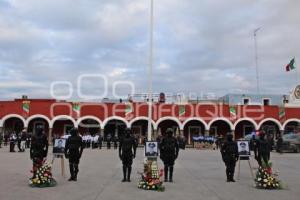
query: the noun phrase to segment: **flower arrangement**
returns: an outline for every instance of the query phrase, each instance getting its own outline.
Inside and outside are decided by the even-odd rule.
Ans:
[[[273,174],[272,169],[272,163],[265,163],[263,160],[262,162],[262,166],[259,166],[258,170],[256,174],[255,183],[255,187],[259,189],[283,189],[283,187],[281,181],[276,178],[279,175],[277,174]]]
[[[32,187],[41,187],[39,188],[48,187],[53,187],[57,184],[55,180],[52,176],[52,171],[51,173],[52,165],[48,163],[43,163],[43,165],[37,169],[36,173],[34,175],[29,181],[29,185]]]
[[[159,178],[163,176],[163,170],[159,170],[158,167],[157,162],[155,161],[146,160],[144,164],[144,173],[141,173],[141,179],[138,184],[138,188],[146,190],[160,191],[164,191],[165,189],[161,180]]]

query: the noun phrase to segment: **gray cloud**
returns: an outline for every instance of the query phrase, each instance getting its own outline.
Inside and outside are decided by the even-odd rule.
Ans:
[[[258,33],[259,70],[261,82],[261,91],[265,93],[287,93],[296,83],[296,71],[285,73],[284,67],[294,55],[297,62],[300,51],[299,41],[300,29],[299,15],[300,2],[293,0],[230,0],[221,2],[216,0],[161,0],[155,2],[154,83],[154,91],[159,92],[193,92],[199,94],[203,92],[214,92],[218,95],[223,95],[229,92],[255,92],[256,87],[254,53],[253,30],[258,27],[263,27]],[[147,85],[149,1],[135,0],[45,0],[41,1],[35,0],[2,0],[0,4],[0,90],[1,98],[16,98],[24,94],[34,97],[50,97],[49,87],[53,81],[70,81],[76,92],[78,75],[87,74],[102,74],[108,76],[110,96],[114,81],[123,80],[131,81],[135,84],[137,92],[147,92]],[[84,87],[85,92],[93,94],[101,92],[102,86],[95,81],[87,83]],[[78,98],[75,91],[73,98]],[[125,87],[123,93],[128,92]]]

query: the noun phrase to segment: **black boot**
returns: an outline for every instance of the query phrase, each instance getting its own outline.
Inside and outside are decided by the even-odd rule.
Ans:
[[[77,176],[79,171],[78,164],[74,164],[74,175],[73,180],[76,181],[77,181]]]
[[[125,166],[123,166],[123,178],[122,182],[126,182],[126,175],[127,167]]]
[[[173,166],[170,166],[169,178],[169,182],[173,182],[173,168],[174,170]]]
[[[168,182],[168,166],[165,166],[164,169],[164,174],[165,178],[164,182]]]
[[[227,182],[230,182],[231,181],[230,174],[229,170],[226,168],[226,172]]]
[[[131,174],[132,167],[130,167],[132,166],[128,167],[127,182],[131,182],[130,178]]]
[[[69,164],[70,174],[71,175],[70,178],[69,177],[68,181],[73,181],[74,177],[74,168],[72,163]]]

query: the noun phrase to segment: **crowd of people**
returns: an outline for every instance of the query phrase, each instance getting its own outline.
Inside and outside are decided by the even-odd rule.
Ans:
[[[32,135],[31,133],[27,133],[26,131],[22,131],[18,133],[15,132],[7,133],[3,135],[1,133],[0,138],[0,149],[2,146],[2,142],[4,147],[9,145],[9,151],[12,152],[17,152],[15,151],[21,152],[25,152],[26,149],[30,148],[31,141]],[[17,150],[16,148],[17,146]]]

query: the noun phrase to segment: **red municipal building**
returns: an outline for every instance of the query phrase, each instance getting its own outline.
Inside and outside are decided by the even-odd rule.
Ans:
[[[282,104],[274,105],[270,102],[266,101],[260,105],[251,103],[251,97],[247,96],[246,101],[233,104],[233,102],[221,100],[214,102],[205,101],[201,102],[188,102],[184,104],[153,102],[152,124],[154,137],[165,132],[167,128],[173,128],[176,134],[180,134],[185,136],[190,145],[192,142],[192,137],[198,135],[210,135],[215,136],[220,135],[224,135],[229,132],[233,132],[236,139],[241,138],[254,131],[261,130],[265,130],[273,135],[282,134],[293,131],[298,131],[300,122],[300,105],[296,87],[295,92],[287,98],[284,98]],[[19,132],[25,129],[29,132],[34,133],[37,126],[42,126],[49,137],[66,134],[73,127],[77,127],[82,135],[88,132],[92,134],[101,134],[105,137],[108,133],[115,135],[121,134],[125,127],[131,128],[135,134],[141,137],[147,135],[148,105],[144,102],[119,103],[107,102],[103,103],[87,102],[71,102],[52,99],[30,99],[17,99],[9,101],[0,101],[0,132],[3,134],[9,134],[13,132]]]

